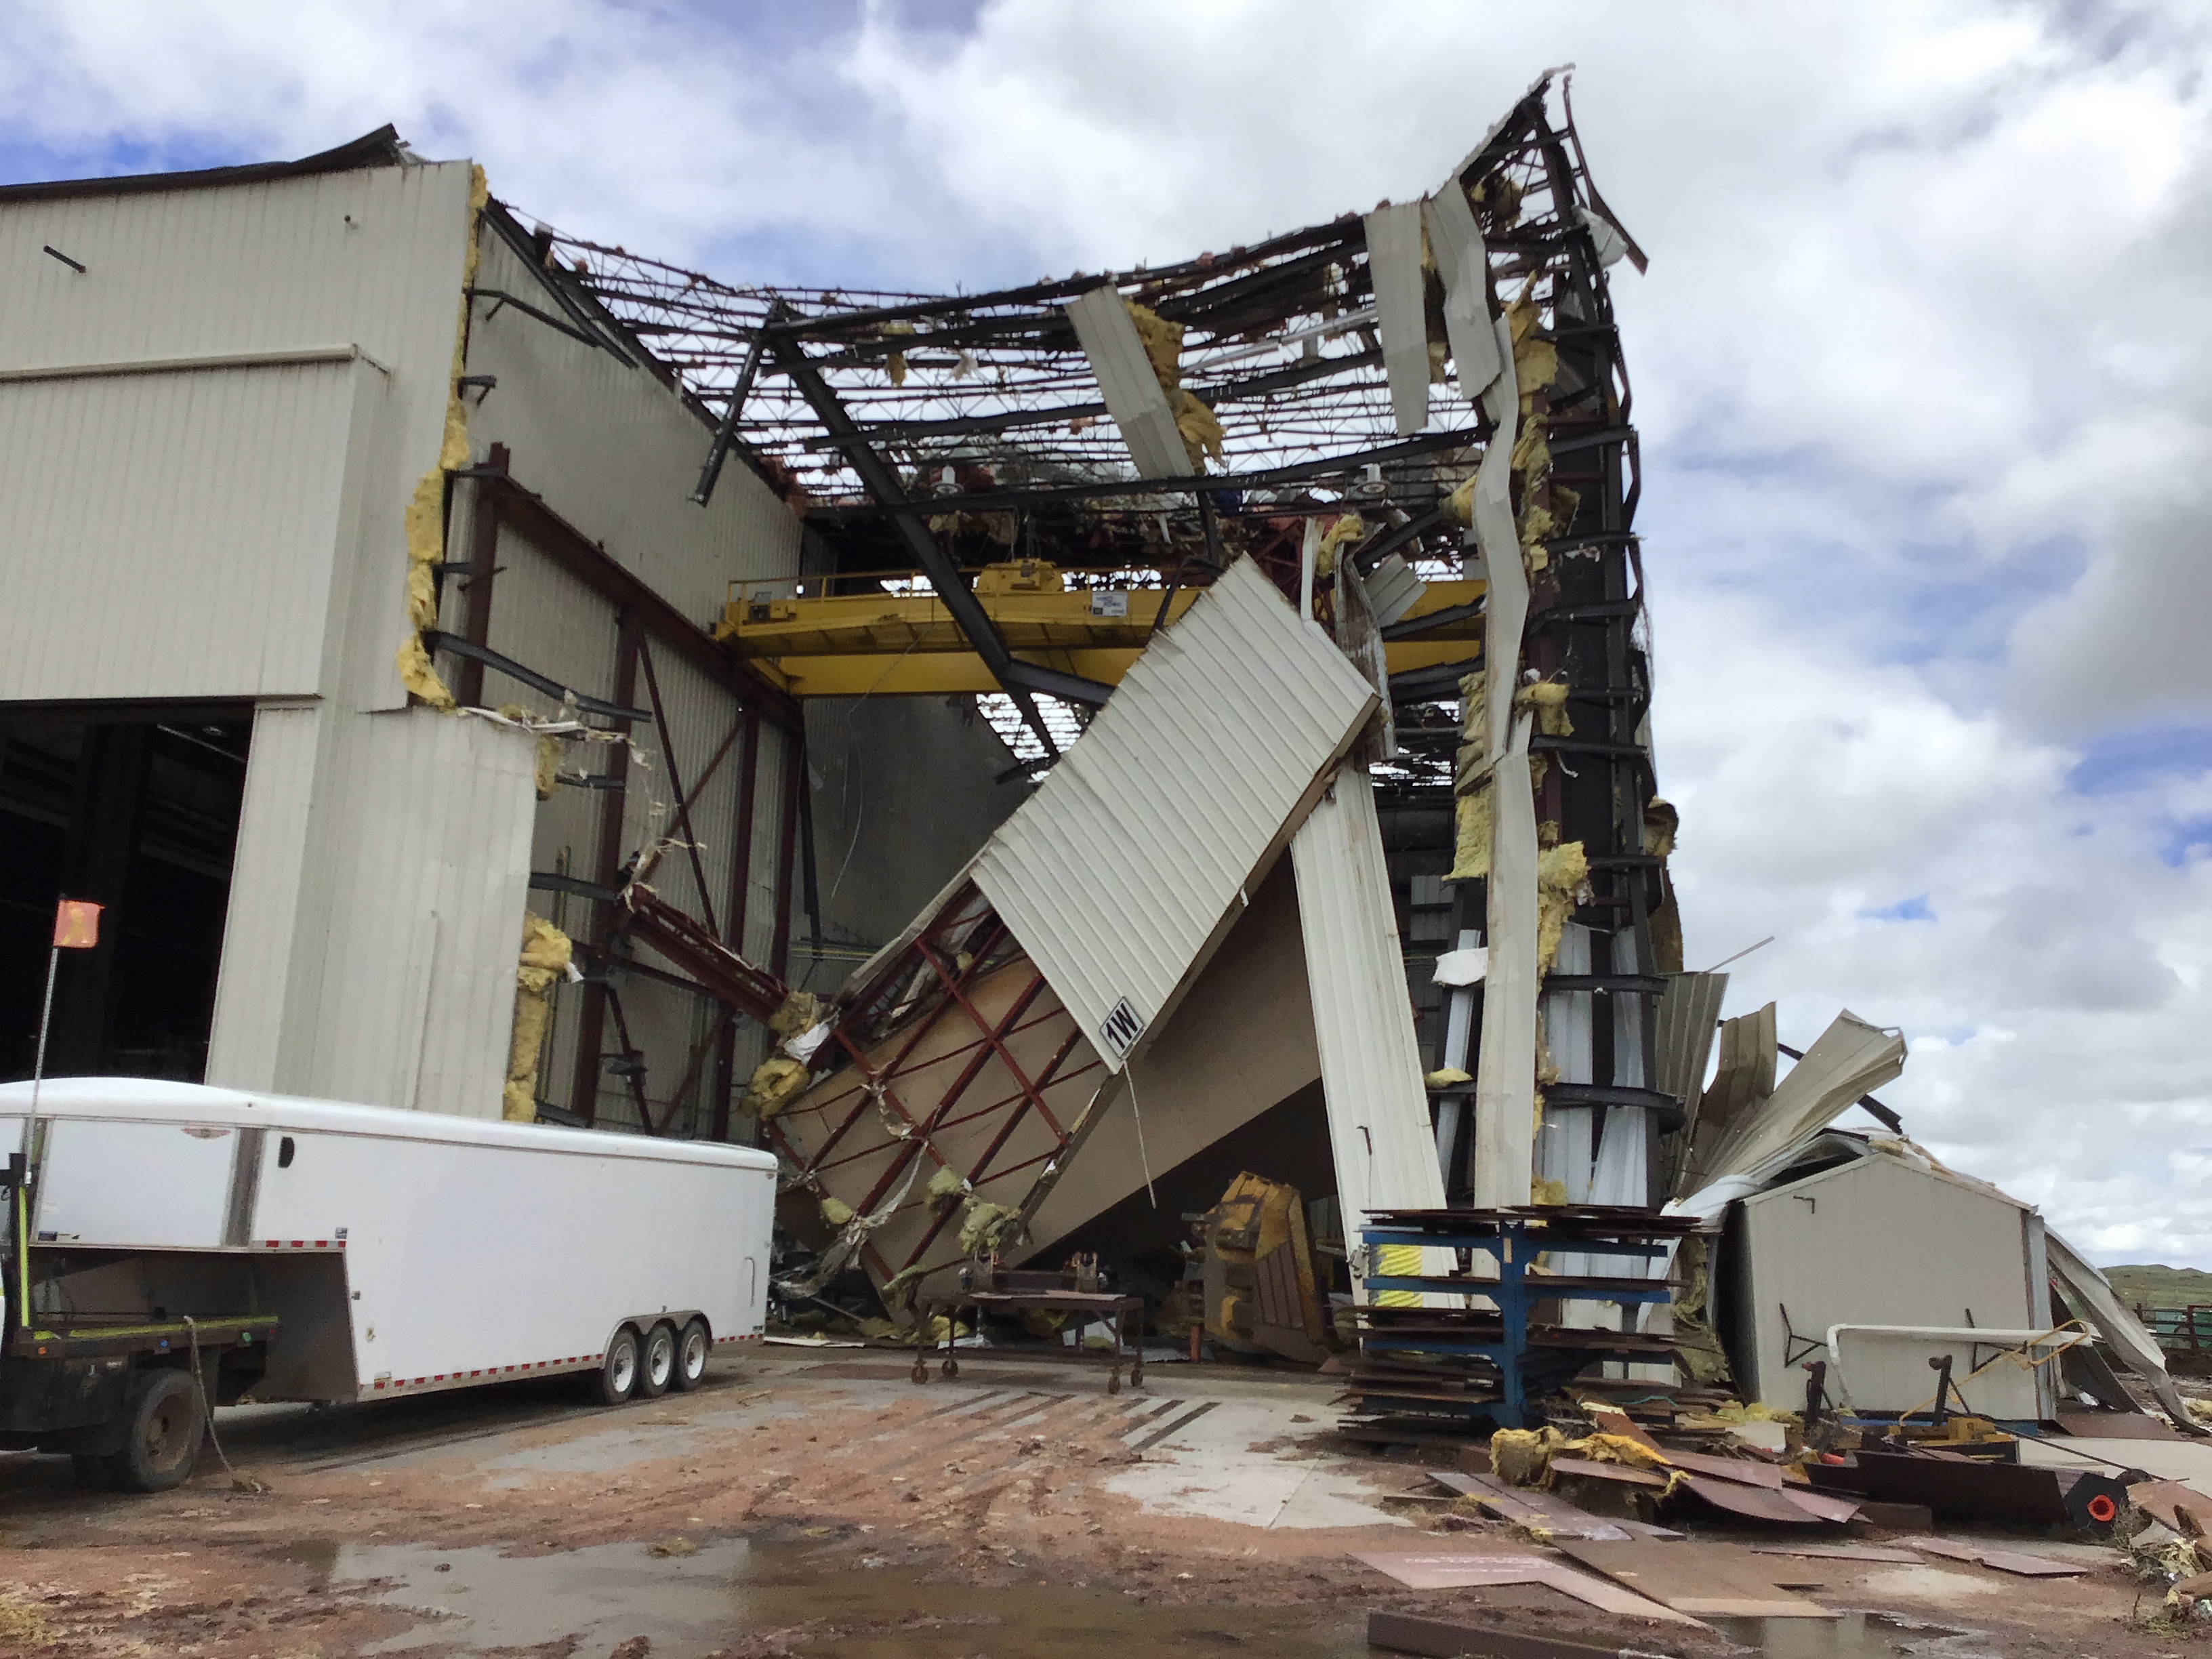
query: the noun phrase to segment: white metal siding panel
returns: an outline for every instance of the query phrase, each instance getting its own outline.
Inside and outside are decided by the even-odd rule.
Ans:
[[[471,441],[479,458],[495,440],[509,446],[515,477],[690,618],[703,624],[719,619],[732,579],[796,574],[802,532],[797,519],[739,457],[725,467],[709,506],[702,510],[689,499],[713,434],[699,416],[646,366],[632,368],[509,307],[491,316],[495,301],[476,303],[468,351],[469,373],[495,374],[499,384],[471,412]],[[557,315],[557,305],[496,231],[481,234],[478,286],[510,291]]]
[[[534,743],[527,735],[487,721],[417,710],[346,721],[346,738],[331,794],[331,840],[320,852],[331,873],[325,957],[313,1052],[285,1085],[339,1100],[497,1117],[512,1021],[532,816]]]
[[[356,345],[392,373],[386,428],[377,473],[360,492],[365,517],[356,544],[375,567],[357,585],[363,609],[348,626],[349,683],[358,702],[394,706],[401,698],[391,659],[404,631],[404,544],[401,515],[416,480],[435,462],[441,439],[459,308],[471,176],[465,161],[379,168],[225,187],[0,204],[0,268],[10,272],[7,304],[0,307],[0,369]],[[50,243],[88,266],[82,276],[40,252]],[[189,429],[172,424],[157,435],[173,444],[194,441]]]
[[[1849,1323],[2024,1329],[2034,1323],[2026,1284],[2021,1206],[1878,1154],[1745,1200],[1745,1241],[1752,1257],[1758,1398],[1794,1410],[1803,1402],[1803,1373],[1787,1361],[1785,1326],[1799,1338],[1820,1341],[1832,1325]],[[1935,1391],[1929,1357],[1953,1351],[1957,1377],[1974,1368],[1967,1343],[1947,1351],[1941,1342],[1854,1344],[1848,1351],[1853,1401],[1862,1410],[1899,1411],[1923,1404]],[[2007,1419],[2034,1415],[2037,1389],[2027,1374],[2006,1365],[1965,1385],[1966,1399],[1978,1409]]]
[[[748,871],[748,897],[741,954],[760,966],[769,966],[777,916],[777,876],[789,738],[763,720],[758,731],[758,755],[751,851]]]
[[[309,972],[317,945],[301,937],[301,899],[307,889],[313,807],[321,742],[334,714],[317,703],[262,706],[255,713],[227,908],[206,1073],[208,1083],[258,1090],[277,1087],[289,992],[295,971]]]
[[[491,648],[583,694],[611,699],[614,693],[619,630],[613,606],[520,532],[508,526],[500,535],[488,641]],[[595,880],[603,793],[565,785],[536,811],[531,868],[559,872]],[[483,684],[484,701],[494,708],[514,702],[543,715],[556,713],[553,700],[487,667]],[[608,770],[615,748],[597,743],[573,742],[563,744],[562,770],[595,774]],[[558,916],[549,908],[546,915],[584,929],[585,919],[570,899]],[[441,656],[441,672],[454,660]]]
[[[1492,283],[1484,240],[1464,190],[1455,177],[1424,203],[1424,225],[1446,290],[1445,319],[1455,377],[1462,395],[1473,402],[1510,362],[1510,347],[1499,340],[1492,325]]]
[[[1401,435],[1419,432],[1428,422],[1430,374],[1422,252],[1422,203],[1384,204],[1364,217],[1380,339],[1396,427]],[[1386,625],[1395,617],[1380,617]]]
[[[321,688],[327,623],[341,549],[350,543],[341,510],[356,399],[356,377],[380,371],[343,359],[289,365],[0,381],[0,539],[5,540],[8,602],[0,611],[0,699],[212,697],[314,693]]]
[[[974,878],[1115,1071],[1125,1049],[1101,1035],[1109,1016],[1126,999],[1141,1028],[1157,1022],[1218,940],[1231,911],[1279,848],[1376,704],[1376,695],[1321,632],[1304,625],[1261,573],[1242,560],[1206,592],[1182,620],[1151,644],[1081,738],[978,855]]]
[[[1358,1228],[1365,1212],[1382,1208],[1443,1207],[1444,1197],[1402,967],[1401,948],[1372,788],[1364,767],[1355,761],[1341,766],[1332,786],[1291,841],[1311,1002],[1340,1203],[1347,1229]]]
[[[1165,395],[1122,299],[1112,286],[1101,286],[1064,307],[1100,386],[1101,394],[1118,427],[1140,476],[1181,477],[1194,470]]]

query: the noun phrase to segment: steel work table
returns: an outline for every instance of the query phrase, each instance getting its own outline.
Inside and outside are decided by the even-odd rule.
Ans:
[[[1055,1287],[1013,1287],[1003,1289],[966,1288],[947,1296],[933,1298],[919,1310],[925,1322],[943,1313],[948,1324],[939,1374],[947,1378],[958,1376],[958,1364],[956,1352],[957,1314],[964,1309],[977,1316],[985,1311],[1017,1312],[1039,1311],[1067,1313],[1077,1317],[1078,1353],[1082,1354],[1081,1333],[1093,1317],[1105,1318],[1114,1332],[1114,1347],[1107,1356],[1109,1370],[1107,1393],[1119,1393],[1123,1364],[1128,1364],[1131,1387],[1144,1386],[1142,1297]],[[916,1384],[927,1382],[928,1354],[936,1350],[918,1346],[911,1376]]]

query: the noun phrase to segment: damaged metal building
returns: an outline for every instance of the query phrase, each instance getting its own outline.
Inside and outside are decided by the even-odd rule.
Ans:
[[[954,1253],[983,1214],[1009,1249],[1043,1249],[1162,1181],[1261,1124],[1304,1187],[1352,1212],[1456,1197],[1656,1202],[1660,1143],[1684,1121],[1661,1005],[1681,964],[1649,744],[1632,399],[1606,289],[1609,267],[1638,254],[1595,189],[1548,76],[1427,197],[1181,263],[967,297],[744,288],[561,235],[507,210],[468,162],[424,163],[388,131],[301,163],[11,188],[0,197],[0,246],[20,280],[0,380],[15,577],[7,638],[5,826],[16,851],[7,1030],[28,1028],[31,917],[54,891],[109,902],[122,925],[60,988],[58,1069],[150,1073],[382,1103],[772,1141],[881,1283]],[[812,993],[804,1032],[763,1030],[766,999]]]
[[[0,513],[9,580],[0,628],[0,1076],[27,1075],[53,898],[97,900],[115,924],[62,971],[51,1071],[150,1075],[400,1107],[771,1144],[784,1159],[787,1222],[809,1245],[794,1295],[859,1267],[889,1299],[983,1251],[1012,1261],[1098,1252],[1162,1290],[1188,1227],[1246,1170],[1298,1189],[1335,1286],[1360,1295],[1359,1224],[1376,1211],[1714,1200],[1749,1215],[1808,1139],[1903,1065],[1903,1041],[1847,1015],[1778,1084],[1772,1009],[1718,1027],[1726,975],[1686,973],[1668,862],[1677,825],[1653,770],[1633,401],[1607,283],[1644,258],[1592,183],[1563,87],[1544,76],[1425,198],[1169,264],[961,295],[741,286],[549,228],[498,200],[472,163],[424,161],[388,130],[301,162],[0,188]],[[2029,1273],[2016,1316],[2047,1321]]]

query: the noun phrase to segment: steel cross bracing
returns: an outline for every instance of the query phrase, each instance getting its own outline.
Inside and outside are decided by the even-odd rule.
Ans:
[[[915,1192],[908,1169],[917,1158],[960,1175],[965,1193],[980,1193],[1063,1157],[1077,1131],[1049,1099],[1050,1092],[1103,1070],[1074,1022],[981,894],[968,885],[881,968],[839,1017],[832,1036],[849,1063],[849,1075],[829,1079],[766,1125],[770,1140],[805,1187],[825,1194],[840,1185],[856,1214],[871,1217],[895,1194],[897,1212],[927,1209],[929,1219],[886,1254],[872,1235],[861,1254],[881,1284],[920,1264],[960,1212],[961,1206]],[[979,1004],[979,987],[1008,974],[1018,988],[995,1014]],[[1015,1133],[1033,1121],[1042,1129],[1022,1157],[1000,1163]],[[884,1160],[865,1187],[847,1171],[878,1158]],[[1003,1192],[1028,1204],[1039,1195],[1035,1177],[1026,1187]],[[1043,1062],[1032,1067],[1015,1054],[1017,1044],[1036,1048]],[[972,1097],[988,1082],[987,1099]]]

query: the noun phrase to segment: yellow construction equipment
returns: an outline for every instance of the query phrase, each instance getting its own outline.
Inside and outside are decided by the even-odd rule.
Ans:
[[[1218,1345],[1240,1352],[1273,1352],[1296,1361],[1316,1364],[1328,1354],[1323,1340],[1326,1324],[1320,1280],[1315,1271],[1304,1205],[1298,1189],[1245,1171],[1236,1177],[1206,1220],[1205,1327]]]
[[[943,603],[928,592],[798,596],[775,592],[764,583],[738,583],[714,636],[732,644],[790,694],[798,697],[989,693],[1000,688]],[[1117,684],[1150,638],[1168,594],[1163,587],[1069,589],[1060,569],[1048,562],[1029,559],[987,566],[975,574],[975,594],[1011,649],[1024,660]],[[1387,644],[1388,667],[1394,673],[1468,658],[1481,634],[1481,617],[1471,611],[1415,637]],[[1431,582],[1407,620],[1471,605],[1485,590],[1480,580]],[[1200,589],[1178,588],[1166,609],[1170,625],[1194,602]]]

